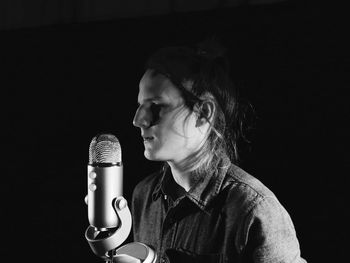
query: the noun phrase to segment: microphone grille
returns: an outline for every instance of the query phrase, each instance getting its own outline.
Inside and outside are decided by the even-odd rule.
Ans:
[[[121,161],[121,147],[119,141],[114,135],[110,134],[100,134],[95,136],[92,140],[90,144],[89,151],[89,164],[93,164],[98,163],[100,164],[105,163],[120,163]]]

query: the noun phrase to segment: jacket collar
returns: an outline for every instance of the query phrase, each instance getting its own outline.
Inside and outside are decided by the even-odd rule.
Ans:
[[[220,192],[222,190],[225,177],[226,174],[231,165],[230,160],[226,157],[220,161],[218,166],[216,170],[213,174],[203,174],[198,181],[183,197],[186,197],[195,204],[201,209],[204,210],[208,205]],[[153,192],[152,196],[153,202],[161,196],[167,196],[166,185],[169,184],[171,173],[171,169],[168,167],[164,167],[160,173],[160,178]]]

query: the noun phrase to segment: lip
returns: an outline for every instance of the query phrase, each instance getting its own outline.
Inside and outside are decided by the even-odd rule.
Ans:
[[[154,140],[154,137],[152,136],[142,136],[144,142],[150,142]]]

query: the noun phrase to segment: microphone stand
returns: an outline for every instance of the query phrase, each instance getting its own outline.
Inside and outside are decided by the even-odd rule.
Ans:
[[[104,259],[106,263],[112,263],[115,253],[115,249],[121,245],[127,238],[131,230],[132,220],[130,211],[127,205],[126,199],[122,197],[117,197],[113,202],[113,207],[119,219],[119,224],[117,228],[111,229],[98,229],[90,225],[86,230],[85,236],[93,252],[98,256]],[[104,235],[98,235],[102,233]]]
[[[113,263],[113,259],[115,252],[116,251],[112,250],[108,252],[107,251],[108,258],[105,259],[105,263]]]
[[[93,252],[98,256],[104,259],[105,263],[113,263],[113,258],[124,255],[128,257],[128,263],[130,259],[137,260],[134,262],[149,263],[154,263],[157,259],[157,255],[153,249],[145,244],[138,242],[133,242],[119,247],[127,238],[131,230],[132,220],[130,211],[127,205],[127,201],[122,197],[119,197],[113,201],[113,207],[119,219],[119,224],[117,228],[109,229],[98,229],[90,225],[86,230],[85,236]]]

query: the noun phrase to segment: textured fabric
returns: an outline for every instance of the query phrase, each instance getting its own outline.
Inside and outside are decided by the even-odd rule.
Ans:
[[[291,263],[306,262],[300,255],[299,245],[293,224],[289,215],[273,193],[258,180],[235,165],[224,163],[217,170],[216,174],[204,176],[194,187],[174,201],[168,194],[176,185],[172,177],[170,169],[165,169],[147,177],[135,187],[131,204],[133,220],[133,235],[134,241],[145,243],[154,249],[157,254],[157,262],[178,262],[182,263],[191,262],[238,262]]]

